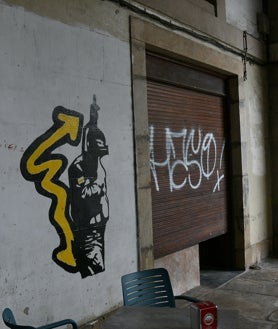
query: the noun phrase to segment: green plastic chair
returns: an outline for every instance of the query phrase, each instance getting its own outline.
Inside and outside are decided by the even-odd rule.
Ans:
[[[127,306],[139,306],[162,307],[176,307],[175,300],[180,299],[195,303],[201,302],[200,300],[193,297],[182,295],[178,296],[174,296],[171,283],[168,272],[165,268],[157,268],[148,270],[140,271],[124,275],[121,278],[122,289],[124,305]]]
[[[63,320],[48,324],[43,326],[37,327],[30,326],[26,325],[18,325],[15,320],[13,313],[9,308],[5,308],[3,312],[2,313],[2,317],[4,322],[9,328],[14,329],[50,329],[70,324],[72,325],[73,329],[78,329],[77,323],[74,320],[68,319]]]

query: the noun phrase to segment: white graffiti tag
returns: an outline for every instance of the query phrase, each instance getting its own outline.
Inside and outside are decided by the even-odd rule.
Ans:
[[[185,128],[178,132],[172,132],[169,128],[165,128],[165,152],[166,156],[164,161],[156,161],[155,154],[154,140],[155,128],[150,125],[149,129],[150,143],[149,141],[150,152],[150,166],[156,190],[159,191],[159,179],[157,171],[157,168],[162,167],[167,167],[168,171],[170,191],[182,189],[187,184],[193,189],[198,189],[201,185],[203,178],[210,179],[215,172],[216,174],[216,184],[214,185],[213,192],[220,191],[220,183],[225,175],[220,173],[224,154],[225,140],[223,143],[221,153],[218,160],[216,140],[213,133],[210,132],[203,135],[200,127],[196,132],[195,129],[188,130]],[[184,177],[182,182],[176,183],[174,180],[176,168],[181,166],[184,170]],[[179,148],[181,146],[182,156],[178,158],[175,146],[178,140],[179,144]],[[219,167],[217,169],[217,163]]]

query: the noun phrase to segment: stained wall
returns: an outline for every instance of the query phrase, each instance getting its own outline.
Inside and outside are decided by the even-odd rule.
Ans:
[[[68,18],[73,11],[82,16],[87,11],[97,18],[97,11],[109,10],[111,22],[116,16],[117,7],[98,0],[82,11],[66,1],[54,9],[51,3],[42,7],[28,8],[29,1],[18,5],[0,3],[0,34],[1,50],[0,59],[1,157],[1,215],[0,252],[1,256],[0,295],[0,308],[9,307],[13,309],[19,322],[37,325],[68,317],[83,323],[121,304],[120,276],[137,269],[135,195],[134,186],[132,109],[130,67],[130,54],[127,27],[125,33],[117,37],[94,21],[92,25],[77,23],[73,17],[70,23],[53,17],[51,13],[66,10],[61,15]],[[86,129],[91,113],[95,122]],[[122,24],[128,25],[128,18],[125,14]]]

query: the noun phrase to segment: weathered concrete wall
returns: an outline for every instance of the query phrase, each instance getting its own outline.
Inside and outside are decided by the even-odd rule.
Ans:
[[[233,0],[226,0],[226,18],[228,23],[238,28],[243,31],[245,30],[252,35],[258,37],[259,35],[257,25],[257,14],[262,12],[262,1],[260,0],[249,1]]]
[[[277,195],[278,183],[277,171],[278,163],[278,155],[276,151],[277,150],[278,136],[278,112],[277,108],[278,98],[277,90],[278,86],[278,3],[274,0],[270,0],[269,3],[268,13],[270,21],[271,28],[269,38],[270,57],[269,70],[269,80],[270,100],[269,123],[271,132],[270,136],[271,154],[271,169],[272,177],[271,181],[272,185],[272,194],[271,198],[272,204],[273,223],[274,235],[274,250],[277,255],[278,251],[278,222],[277,218],[278,208],[278,193]]]
[[[179,295],[199,285],[200,281],[199,255],[199,246],[197,245],[174,253],[155,260],[155,267],[163,267],[167,269],[169,273],[173,287],[174,295]]]
[[[22,7],[0,4],[0,77],[0,107],[1,111],[0,128],[1,207],[0,256],[1,260],[0,291],[0,306],[1,312],[7,305],[13,309],[19,322],[36,325],[63,318],[72,317],[81,323],[110,310],[122,302],[120,276],[137,269],[136,226],[133,161],[133,145],[129,43],[123,40],[128,38],[128,20],[125,16],[125,35],[116,38],[95,21],[95,27],[78,24],[69,25],[43,15],[52,5],[50,1],[48,6],[44,3],[37,15]],[[80,176],[79,189],[83,183],[81,201],[93,195],[92,203],[95,208],[102,206],[102,212],[91,214],[82,228],[72,229],[75,236],[80,239],[92,239],[96,242],[90,255],[74,253],[74,257],[95,258],[95,263],[101,262],[99,239],[83,233],[82,229],[98,229],[93,223],[108,220],[104,237],[104,253],[105,271],[81,279],[81,273],[70,256],[55,253],[58,246],[64,248],[63,236],[68,237],[68,249],[70,255],[72,249],[68,222],[75,221],[69,185],[68,170],[73,161],[84,152],[82,142],[71,144],[82,125],[76,126],[77,114],[84,117],[84,126],[89,120],[93,94],[100,109],[98,113],[98,127],[104,134],[110,153],[103,156],[98,165],[97,180],[85,187]],[[107,2],[95,1],[88,5],[87,10],[97,16],[97,12],[109,10],[106,19],[114,26],[115,7]],[[58,105],[70,110],[66,113],[60,113],[55,126],[53,112]],[[67,165],[52,178],[45,176],[47,167],[52,177],[63,161]],[[71,219],[66,210],[65,193],[71,208]],[[61,163],[57,164],[50,155],[56,154]],[[65,1],[58,10],[69,7]],[[23,177],[23,171],[29,175],[30,181]],[[88,138],[88,149],[94,143]],[[24,153],[26,162],[20,166]],[[50,206],[55,209],[56,214],[51,214]],[[46,183],[39,184],[43,176]],[[25,152],[31,144],[32,150]],[[109,203],[109,216],[106,197]],[[102,138],[99,132],[97,139]],[[94,271],[100,270],[95,266]]]
[[[265,68],[253,65],[248,65],[247,75],[248,79],[245,84],[245,95],[246,115],[242,130],[244,130],[243,134],[246,136],[248,153],[245,154],[247,163],[248,182],[246,186],[248,197],[247,205],[248,213],[248,217],[246,225],[250,227],[250,240],[246,238],[246,245],[250,244],[250,249],[247,258],[250,263],[254,263],[266,257],[271,245],[272,227],[270,212],[269,160],[268,148],[269,144],[268,119],[268,95],[267,72]],[[264,245],[259,246],[263,242]]]

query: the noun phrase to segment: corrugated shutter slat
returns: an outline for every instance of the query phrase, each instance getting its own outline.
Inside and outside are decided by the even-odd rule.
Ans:
[[[225,143],[225,117],[224,96],[209,94],[163,82],[155,81],[150,76],[147,84],[148,106],[150,137],[150,153],[152,184],[152,205],[153,213],[154,257],[158,258],[193,245],[226,232],[227,228],[227,194],[228,184],[225,152],[221,153]]]

